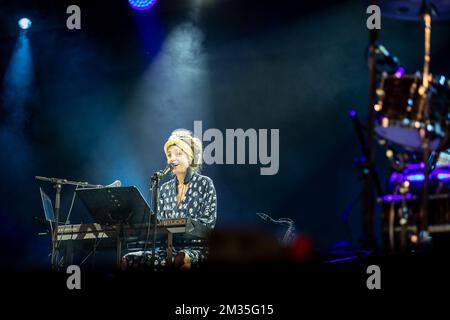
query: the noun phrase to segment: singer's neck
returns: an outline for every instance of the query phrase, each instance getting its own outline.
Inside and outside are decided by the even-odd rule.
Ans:
[[[178,184],[180,184],[184,183],[186,175],[186,173],[178,173],[180,174],[176,174]]]

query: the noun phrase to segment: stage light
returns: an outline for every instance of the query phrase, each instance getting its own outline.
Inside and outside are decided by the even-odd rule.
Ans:
[[[389,148],[386,152],[386,157],[389,159],[393,158],[394,154],[394,152],[390,149]]]
[[[26,30],[30,28],[32,23],[28,18],[21,18],[18,22],[19,27],[24,30]]]
[[[401,67],[397,67],[395,72],[395,76],[398,78],[399,78],[403,77],[406,72],[405,68]]]
[[[403,200],[403,195],[399,194],[388,194],[383,196],[383,201],[386,202],[397,202]],[[404,195],[406,200],[408,200],[412,199],[412,195],[411,193],[407,193]]]
[[[149,9],[155,5],[157,1],[158,0],[128,0],[129,3],[132,8],[136,10],[145,10]]]
[[[446,172],[439,172],[437,175],[438,180],[442,181],[446,181],[450,180],[450,173]]]
[[[411,174],[406,176],[406,180],[412,182],[419,182],[424,181],[425,177],[425,175],[421,173],[414,173],[416,174]]]

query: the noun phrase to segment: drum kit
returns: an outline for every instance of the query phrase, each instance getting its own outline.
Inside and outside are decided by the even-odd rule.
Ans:
[[[392,170],[386,193],[381,195],[378,200],[382,208],[382,234],[384,247],[389,253],[406,252],[413,252],[420,248],[436,247],[436,239],[444,235],[450,236],[450,81],[443,76],[431,74],[429,68],[431,59],[430,55],[431,21],[450,20],[450,1],[391,0],[378,2],[383,16],[404,20],[413,20],[423,22],[424,28],[424,63],[422,72],[408,73],[400,66],[376,74],[376,84],[374,88],[373,111],[373,129],[378,141],[386,150],[386,155]]]

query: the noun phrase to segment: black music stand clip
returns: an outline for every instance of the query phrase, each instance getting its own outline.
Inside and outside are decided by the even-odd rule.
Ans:
[[[120,268],[122,251],[123,237],[123,230],[124,226],[128,226],[133,227],[142,223],[148,219],[147,215],[152,211],[140,192],[135,186],[128,186],[126,187],[83,188],[75,190],[96,223],[108,226],[118,227],[117,238],[117,264]]]

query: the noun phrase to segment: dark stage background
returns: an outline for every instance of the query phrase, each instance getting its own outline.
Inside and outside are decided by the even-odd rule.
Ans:
[[[171,131],[182,126],[192,130],[194,120],[203,120],[203,129],[280,129],[280,162],[278,175],[260,176],[260,165],[205,165],[203,172],[214,180],[218,196],[218,227],[260,226],[264,223],[254,214],[258,212],[295,219],[298,233],[311,235],[316,248],[329,248],[338,240],[349,240],[357,247],[361,231],[360,204],[349,214],[350,234],[346,230],[340,215],[362,186],[352,159],[359,153],[359,145],[347,114],[350,109],[357,109],[363,119],[367,112],[368,75],[365,57],[368,39],[366,6],[360,1],[208,1],[160,0],[154,8],[145,12],[132,11],[127,1],[2,1],[0,7],[0,71],[2,84],[0,106],[1,182],[0,191],[2,267],[24,269],[49,266],[50,239],[36,236],[41,228],[33,222],[33,216],[43,217],[39,185],[53,196],[51,186],[36,182],[34,175],[59,177],[105,185],[119,178],[124,185],[136,185],[146,197],[150,174],[166,165],[162,146]],[[423,32],[421,23],[383,19],[380,40],[408,70],[421,69],[423,56]],[[450,75],[449,49],[450,23],[439,22],[433,25],[431,72],[437,74]],[[81,30],[68,30],[66,9],[72,3],[81,7]],[[90,218],[78,198],[70,220],[87,222]],[[19,32],[16,21],[22,16],[28,16],[34,24],[24,37]],[[66,186],[63,190],[63,219],[67,212],[74,189]],[[384,186],[388,172],[384,161],[379,161],[379,168]],[[378,149],[377,159],[382,159],[383,150]],[[375,220],[379,231],[379,208]]]

